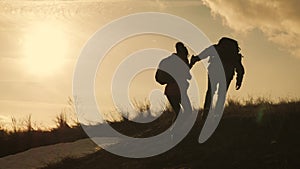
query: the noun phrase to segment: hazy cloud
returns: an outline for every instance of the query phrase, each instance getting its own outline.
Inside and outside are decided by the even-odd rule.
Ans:
[[[300,1],[296,0],[283,1],[277,0],[264,1],[258,0],[232,0],[228,1],[214,0],[202,0],[203,4],[210,8],[213,15],[218,15],[222,17],[225,25],[226,25],[238,32],[245,32],[250,31],[256,28],[260,30],[266,35],[268,39],[276,44],[280,45],[281,48],[287,50],[295,56],[300,57],[300,15],[299,11]]]

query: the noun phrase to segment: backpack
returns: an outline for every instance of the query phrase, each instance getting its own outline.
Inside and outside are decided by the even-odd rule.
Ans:
[[[159,84],[164,85],[174,81],[174,80],[169,74],[164,71],[160,69],[157,69],[155,76],[155,79]]]

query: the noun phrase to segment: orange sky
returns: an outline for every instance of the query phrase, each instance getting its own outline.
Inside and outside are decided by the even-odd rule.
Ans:
[[[243,62],[246,69],[245,79],[241,90],[237,92],[230,88],[229,96],[238,99],[263,96],[275,100],[279,98],[299,98],[300,92],[298,85],[300,81],[299,75],[300,51],[300,16],[296,8],[300,5],[298,0],[293,1],[266,3],[259,1],[231,1],[226,3],[212,0],[195,1],[191,0],[137,1],[132,0],[74,1],[43,1],[9,1],[0,2],[0,91],[0,123],[9,120],[11,116],[22,118],[30,114],[35,122],[46,124],[53,123],[54,117],[66,107],[68,97],[72,95],[72,79],[77,57],[87,40],[100,28],[113,20],[126,15],[139,12],[163,12],[173,14],[188,20],[204,32],[213,44],[223,36],[233,37],[239,41],[244,57]],[[99,103],[104,111],[113,110],[109,90],[110,86],[109,81],[116,66],[121,59],[138,50],[148,48],[161,48],[173,52],[175,40],[171,38],[154,35],[144,35],[130,38],[119,44],[109,52],[98,71],[96,82],[96,95]],[[132,83],[130,93],[132,98],[142,101],[148,97],[151,90],[163,88],[153,81],[153,71],[148,71],[136,77]],[[202,105],[204,92],[206,88],[206,76],[200,64],[193,70],[200,87],[200,105]]]

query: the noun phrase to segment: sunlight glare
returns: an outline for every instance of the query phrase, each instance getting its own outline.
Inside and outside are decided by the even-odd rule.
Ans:
[[[61,69],[64,64],[65,57],[67,49],[67,42],[66,37],[63,31],[58,27],[54,24],[46,23],[40,23],[33,26],[30,30],[25,38],[25,44],[24,48],[25,56],[24,60],[25,62],[26,68],[28,72],[39,76],[52,75],[56,73]]]

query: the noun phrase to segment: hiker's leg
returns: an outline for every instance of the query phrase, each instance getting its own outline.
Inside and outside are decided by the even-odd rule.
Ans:
[[[226,92],[227,92],[230,85],[232,79],[227,79],[227,85]]]
[[[218,87],[218,91],[217,89],[217,85],[215,86],[215,91],[217,91],[217,95],[219,96],[214,105],[217,106],[220,104],[220,98],[218,98],[224,96],[225,93],[225,98],[224,98],[225,100],[223,101],[226,101],[226,97],[229,86],[231,82],[231,79],[226,79],[226,86],[221,86],[221,84],[222,83],[218,82],[219,86]],[[220,112],[216,112],[216,111],[213,113],[222,113]],[[212,87],[212,91],[214,91],[214,89],[213,89],[214,87]],[[224,106],[224,102],[223,105],[221,106]],[[222,98],[221,100],[223,100]]]
[[[181,99],[180,96],[174,95],[167,95],[168,100],[171,106],[172,107],[175,114],[172,120],[173,124],[176,119],[180,111],[181,107],[180,108],[180,103]]]
[[[206,119],[207,116],[210,108],[211,102],[211,97],[212,99],[211,92],[212,94],[211,87],[209,76],[208,77],[208,85],[207,85],[208,87],[206,93],[205,101],[204,104],[204,108],[202,116],[202,119]]]

